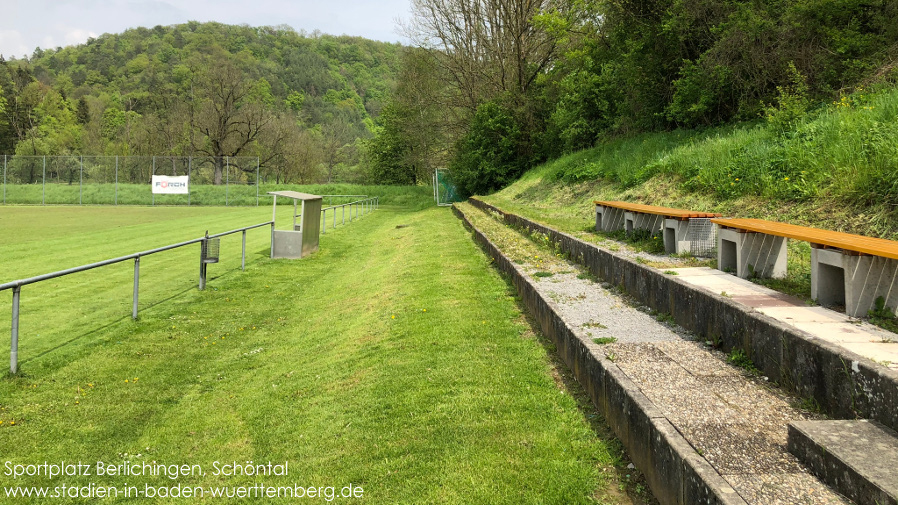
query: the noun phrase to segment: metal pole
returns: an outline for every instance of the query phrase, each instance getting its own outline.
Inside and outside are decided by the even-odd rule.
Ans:
[[[201,241],[200,244],[201,247],[200,262],[199,290],[204,290],[206,282],[206,264],[203,260],[203,249],[206,248],[206,241]],[[208,237],[208,231],[207,234]]]
[[[321,217],[322,221],[321,228],[321,234],[326,234],[326,209],[322,209],[322,213]]]
[[[260,166],[259,157],[257,157],[257,161],[256,180],[256,206],[259,206],[259,170]]]
[[[139,287],[139,278],[140,258],[139,256],[135,258],[134,267],[133,294],[132,315],[132,319],[136,320],[138,316],[138,309]]]
[[[276,195],[272,195],[273,199],[273,212],[271,225],[270,250],[270,259],[273,258],[274,240],[275,221],[276,211]]]
[[[345,203],[342,207],[342,222],[341,224],[345,225],[346,205],[345,207]]]
[[[241,270],[245,271],[246,255],[246,230],[243,230],[242,235],[242,251]]]
[[[83,156],[84,155],[80,156],[80,170],[79,191],[79,205],[83,205]]]
[[[336,209],[333,209],[333,227],[336,228],[336,222],[337,218],[336,213]]]
[[[6,186],[7,164],[7,155],[4,155],[4,163],[3,184],[3,203],[5,206],[6,200]]]
[[[19,307],[21,286],[17,286],[13,288],[12,312],[11,331],[11,343],[10,366],[10,370],[12,374],[16,374],[18,369],[18,344],[19,322]]]
[[[226,206],[228,206],[228,202],[229,182],[229,157],[226,156]]]
[[[155,156],[153,156],[152,159],[152,174],[150,175],[155,175]],[[155,193],[152,193],[152,204],[154,207],[155,203]],[[152,181],[152,176],[151,179]]]
[[[119,158],[117,155],[115,158],[115,192],[114,205],[117,205],[117,200],[118,180]]]
[[[43,162],[42,183],[42,205],[45,205],[45,190],[46,168],[46,157],[44,154],[43,158]]]
[[[293,228],[291,229],[295,230],[296,226],[296,221],[297,213],[296,215],[297,206],[296,199],[294,199],[293,202],[294,207],[293,210]]]
[[[188,156],[188,185],[190,184],[190,180],[192,165],[192,157]],[[191,197],[189,187],[191,186],[188,186],[188,206],[190,206],[191,201]]]

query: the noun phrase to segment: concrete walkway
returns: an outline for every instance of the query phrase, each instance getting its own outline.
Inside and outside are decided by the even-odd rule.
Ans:
[[[556,255],[533,250],[534,245],[528,239],[479,210],[466,206],[459,206],[471,222],[505,252],[510,253],[538,292],[555,303],[559,315],[581,340],[611,361],[628,377],[694,449],[746,503],[761,505],[784,504],[845,504],[850,503],[808,472],[787,449],[788,424],[793,421],[817,419],[818,415],[798,408],[796,399],[771,386],[764,380],[728,363],[724,354],[694,340],[688,332],[657,317],[648,310],[633,303],[606,284],[594,282],[577,273],[578,267]]]
[[[808,333],[818,338],[839,346],[898,371],[898,335],[838,312],[819,306],[809,306],[800,299],[781,293],[718,270],[703,267],[671,269],[684,281],[699,288],[718,294],[725,294],[734,301]]]
[[[644,309],[629,304],[618,295],[599,284],[578,278],[573,274],[563,274],[547,278],[531,278],[537,288],[556,303],[563,318],[591,338],[614,337],[617,342],[599,346],[602,352],[627,374],[684,437],[739,494],[748,504],[850,504],[806,471],[787,450],[788,422],[815,419],[816,415],[795,407],[793,399],[766,384],[763,379],[751,377],[741,369],[727,363],[725,355],[689,338],[685,330],[659,321]]]

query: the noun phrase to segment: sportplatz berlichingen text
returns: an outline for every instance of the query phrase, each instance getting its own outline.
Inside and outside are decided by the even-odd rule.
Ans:
[[[4,465],[4,475],[15,478],[41,476],[51,478],[60,477],[93,476],[164,476],[174,480],[184,477],[207,475],[201,464],[162,464],[154,462],[141,462],[137,463],[126,461],[119,464],[108,464],[101,461],[91,464],[80,462],[68,462],[62,461],[58,463],[45,462],[37,464],[15,464],[7,460]],[[237,462],[223,463],[215,460],[212,464],[212,476],[287,476],[289,472],[289,462],[256,464],[252,460],[242,464]]]

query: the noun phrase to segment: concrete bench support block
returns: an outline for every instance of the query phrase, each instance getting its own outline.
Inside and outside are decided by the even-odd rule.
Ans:
[[[689,225],[689,220],[668,219],[664,219],[664,223],[663,238],[666,252],[670,254],[678,254],[686,252],[690,252],[690,243],[686,238]]]
[[[786,276],[787,268],[787,238],[752,232],[742,232],[731,229],[721,228],[718,232],[718,269],[735,272],[740,278],[748,278],[753,275],[764,278],[782,278]]]
[[[838,420],[834,421],[805,421],[789,423],[788,450],[810,469],[816,476],[836,490],[860,505],[898,505],[898,434],[874,421],[864,420]]]
[[[874,256],[845,254],[844,251],[813,248],[811,260],[811,296],[823,305],[844,305],[848,316],[862,317],[875,307],[875,300],[881,296],[884,300],[887,307],[894,313],[898,307],[898,260]]]
[[[628,235],[635,230],[646,230],[654,234],[660,233],[664,220],[663,216],[652,214],[633,212],[626,211],[625,214],[625,228]]]
[[[610,232],[620,230],[624,228],[624,211],[621,209],[613,207],[601,206],[596,206],[596,231]]]

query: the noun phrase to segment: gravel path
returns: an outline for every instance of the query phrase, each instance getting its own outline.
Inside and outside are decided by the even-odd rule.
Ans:
[[[597,343],[605,354],[628,375],[696,450],[751,504],[850,504],[807,472],[786,449],[787,426],[790,421],[811,419],[820,417],[796,407],[796,400],[766,383],[766,378],[754,376],[728,363],[724,354],[692,339],[687,331],[664,321],[666,317],[652,314],[646,308],[633,304],[607,285],[594,282],[581,273],[579,268],[537,245],[541,241],[528,239],[474,207],[463,205],[461,209],[475,225],[501,248],[513,252],[512,259],[520,265],[539,291],[557,304],[561,316],[584,337]]]

